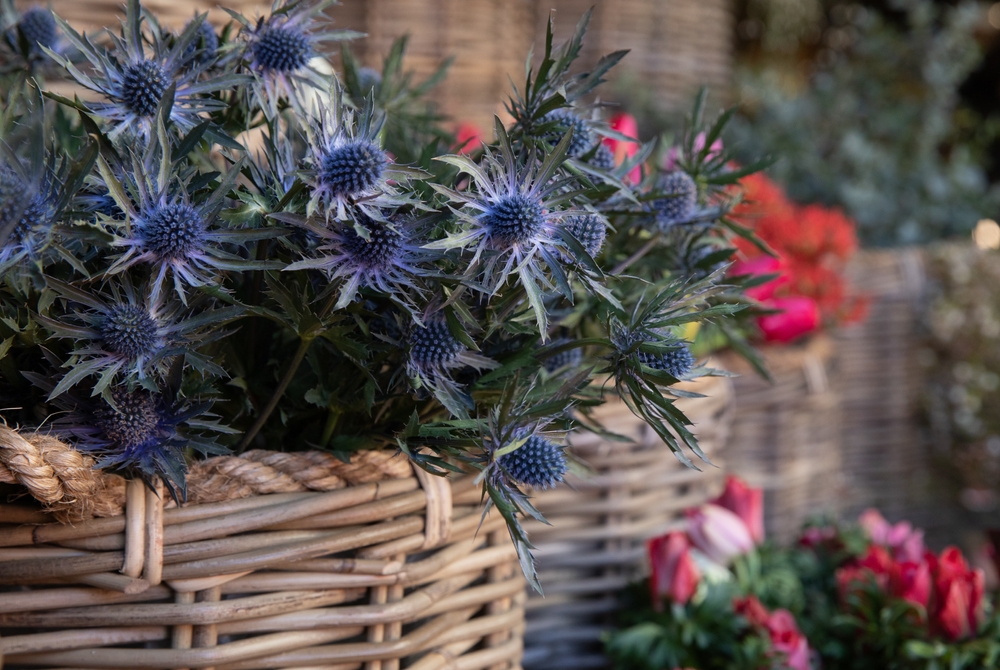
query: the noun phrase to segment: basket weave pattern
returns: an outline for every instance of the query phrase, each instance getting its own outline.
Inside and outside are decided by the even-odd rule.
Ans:
[[[51,514],[22,505],[0,504],[0,660],[4,668],[213,668],[217,670],[269,668],[362,668],[366,669],[519,668],[525,583],[500,515],[492,515],[480,526],[480,493],[469,477],[452,482],[413,470],[405,457],[372,451],[371,463],[324,467],[328,454],[250,452],[247,457],[222,457],[201,463],[188,475],[195,504],[164,510],[163,495],[133,481],[121,482],[125,513],[58,524]],[[0,475],[23,484],[41,469],[59,470],[36,453],[34,462],[25,464],[24,446],[0,432]],[[117,491],[119,484],[113,480],[100,490]],[[64,499],[54,508],[65,513],[68,503]]]
[[[539,577],[545,597],[529,596],[524,666],[533,670],[608,667],[599,639],[619,606],[618,595],[626,585],[644,575],[646,563],[645,540],[681,527],[683,510],[705,502],[722,490],[722,453],[728,437],[733,405],[731,385],[727,378],[704,378],[687,387],[707,397],[678,400],[678,404],[695,424],[693,432],[716,467],[701,465],[701,472],[683,465],[657,435],[621,402],[610,402],[595,410],[595,416],[609,431],[631,438],[631,442],[612,441],[590,434],[572,435],[570,441],[572,453],[594,470],[593,477],[568,477],[568,485],[539,493],[532,500],[552,525],[527,524],[539,561]]]

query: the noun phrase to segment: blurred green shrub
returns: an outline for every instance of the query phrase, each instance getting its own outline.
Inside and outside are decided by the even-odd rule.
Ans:
[[[996,215],[1000,192],[988,184],[980,151],[996,134],[996,122],[985,123],[959,104],[958,88],[982,57],[974,32],[984,18],[984,7],[971,1],[944,8],[928,0],[889,0],[889,16],[854,4],[849,11],[831,11],[813,63],[805,75],[787,50],[738,69],[738,85],[744,116],[731,129],[730,138],[751,156],[765,147],[780,158],[770,174],[785,186],[793,200],[842,206],[857,222],[863,244],[880,246],[918,243],[969,232],[979,218]]]

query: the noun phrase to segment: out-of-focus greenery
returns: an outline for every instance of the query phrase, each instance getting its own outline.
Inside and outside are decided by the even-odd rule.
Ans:
[[[730,139],[751,154],[765,147],[782,158],[770,172],[796,200],[841,206],[856,220],[863,243],[881,246],[916,243],[969,232],[979,218],[996,215],[1000,192],[988,184],[980,151],[997,135],[997,122],[982,120],[960,104],[958,88],[982,57],[974,32],[984,19],[985,7],[972,1],[944,7],[927,0],[888,0],[886,14],[854,4],[830,3],[814,33],[819,41],[811,45],[804,42],[799,54],[812,52],[814,58],[796,61],[785,45],[780,52],[767,53],[767,25],[751,17],[748,26],[763,26],[758,57],[739,68],[738,85],[744,116],[731,126]]]

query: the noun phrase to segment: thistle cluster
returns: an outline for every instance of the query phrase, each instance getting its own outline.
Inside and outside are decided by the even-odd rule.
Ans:
[[[472,155],[449,155],[453,141],[424,97],[434,80],[418,84],[400,69],[405,40],[395,46],[380,74],[364,70],[346,50],[341,73],[325,76],[316,64],[324,41],[349,37],[326,24],[327,0],[282,0],[255,22],[238,15],[220,30],[198,15],[176,35],[156,25],[137,0],[130,0],[122,31],[106,36],[80,34],[56,16],[54,25],[80,56],[75,61],[42,43],[42,52],[94,95],[86,102],[66,99],[34,82],[14,86],[0,109],[0,232],[5,239],[0,297],[0,397],[7,422],[51,431],[98,455],[100,465],[148,480],[160,476],[183,498],[185,462],[196,455],[261,446],[326,449],[347,458],[358,449],[401,449],[420,467],[438,473],[460,466],[482,469],[486,497],[506,517],[529,575],[532,561],[518,517],[532,511],[526,490],[555,486],[570,467],[562,438],[568,430],[594,428],[587,409],[604,401],[591,382],[612,376],[617,394],[679,454],[699,450],[674,402],[673,383],[713,371],[698,365],[682,338],[685,323],[724,320],[743,307],[738,289],[725,284],[716,268],[697,274],[672,261],[674,229],[690,231],[696,245],[718,250],[705,264],[728,249],[726,179],[737,179],[718,157],[694,154],[679,177],[645,165],[656,143],[645,144],[619,165],[604,140],[625,141],[603,123],[592,93],[622,54],[614,54],[585,75],[572,73],[589,14],[566,45],[549,47],[509,106],[515,122],[496,121],[494,141]],[[76,123],[48,123],[53,116],[70,114]],[[702,124],[698,111],[688,134]]]

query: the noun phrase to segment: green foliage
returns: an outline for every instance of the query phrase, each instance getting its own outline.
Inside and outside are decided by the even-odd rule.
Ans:
[[[856,222],[863,243],[884,246],[916,243],[967,233],[980,217],[992,215],[1000,201],[1000,193],[988,186],[978,149],[984,142],[969,138],[960,119],[968,113],[959,108],[958,88],[981,57],[974,32],[982,11],[978,4],[964,1],[950,8],[928,0],[896,0],[888,4],[905,17],[899,26],[873,10],[853,12],[854,21],[837,27],[840,35],[854,35],[853,43],[834,53],[799,85],[794,73],[773,65],[755,69],[748,67],[740,75],[741,96],[748,112],[733,124],[730,136],[739,146],[737,153],[747,159],[764,148],[782,156],[771,172],[795,200],[841,206]]]

